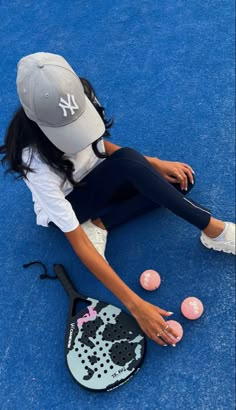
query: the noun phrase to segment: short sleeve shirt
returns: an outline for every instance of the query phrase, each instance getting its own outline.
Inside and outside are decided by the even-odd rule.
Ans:
[[[34,205],[34,209],[36,216],[36,224],[47,227],[50,222],[54,223],[64,232],[70,232],[78,227],[79,221],[70,203],[65,197],[73,190],[73,186],[67,178],[64,182],[64,176],[58,173],[40,159],[38,153],[31,148],[24,148],[22,156],[23,161],[26,165],[30,164],[30,168],[35,172],[28,172],[27,176],[24,180],[26,184],[31,191]],[[77,182],[81,181],[88,173],[105,159],[96,156],[91,144],[83,150],[72,155],[66,157],[73,162],[74,166],[73,178]],[[105,152],[103,139],[98,142],[98,151]]]

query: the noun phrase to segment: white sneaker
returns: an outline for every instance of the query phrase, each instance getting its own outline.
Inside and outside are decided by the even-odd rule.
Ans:
[[[82,226],[81,227],[84,231],[88,237],[89,239],[93,244],[96,249],[102,257],[106,260],[105,256],[105,252],[108,232],[102,228],[98,227],[91,222],[91,220],[89,220],[80,225]]]
[[[226,253],[236,254],[236,246],[235,242],[236,238],[235,239],[236,234],[235,229],[235,224],[230,222],[225,222],[225,228],[223,232],[216,238],[211,238],[204,234],[204,232],[201,233],[200,239],[203,245],[210,249],[213,249],[217,251],[222,251]]]

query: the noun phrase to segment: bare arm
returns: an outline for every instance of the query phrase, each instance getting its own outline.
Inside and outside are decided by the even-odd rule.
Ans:
[[[104,144],[105,148],[107,154],[110,155],[116,151],[121,148],[121,147],[109,141],[104,140]],[[152,166],[159,164],[158,165],[161,169],[161,160],[155,157],[144,156]]]
[[[178,162],[166,161],[160,159],[156,157],[144,156],[147,160],[166,180],[171,183],[179,183],[182,190],[188,190],[188,181],[189,179],[193,185],[194,182],[193,173],[194,173],[193,169],[187,164]],[[107,154],[110,155],[114,152],[121,148],[121,147],[108,141],[104,141],[105,149]]]
[[[163,328],[167,325],[162,316],[170,316],[170,313],[145,301],[130,289],[121,279],[107,262],[102,257],[97,251],[84,232],[82,228],[79,225],[75,230],[64,234],[71,244],[74,250],[86,267],[122,302],[136,319],[143,330],[147,335],[160,345],[164,345],[166,343],[172,344],[173,342],[168,335],[164,334],[164,343],[155,334],[163,332]],[[170,328],[169,332],[175,336],[178,336]]]
[[[75,230],[65,234],[72,246],[76,253],[87,268],[123,303],[130,311],[135,310],[135,307],[140,303],[140,299],[120,278],[111,267],[103,258],[97,251],[80,226],[78,226]]]
[[[121,147],[115,144],[110,142],[111,141],[104,140],[104,144],[106,153],[109,155],[110,155],[114,152],[121,148]]]

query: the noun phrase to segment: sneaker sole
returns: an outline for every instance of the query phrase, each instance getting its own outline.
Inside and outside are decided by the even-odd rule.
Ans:
[[[203,245],[209,249],[211,249],[217,251],[226,253],[235,255],[235,252],[229,250],[219,249],[213,246],[209,246],[204,240],[201,236],[200,239],[200,240]]]

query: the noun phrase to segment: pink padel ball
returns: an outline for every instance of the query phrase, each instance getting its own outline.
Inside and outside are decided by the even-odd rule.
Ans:
[[[160,285],[161,283],[161,279],[159,273],[154,270],[153,270],[149,269],[151,270],[146,270],[141,274],[140,279],[141,286],[145,289],[151,291],[157,289]]]
[[[202,314],[204,310],[203,304],[202,303],[198,298],[194,297],[188,297],[182,302],[181,307],[181,311],[184,316],[189,319],[192,320],[198,319]]]
[[[170,336],[173,338],[173,342],[176,343],[180,341],[182,339],[183,335],[183,329],[182,325],[178,322],[173,320],[166,321],[166,323],[177,333],[179,338],[178,339],[173,337],[174,336]]]

